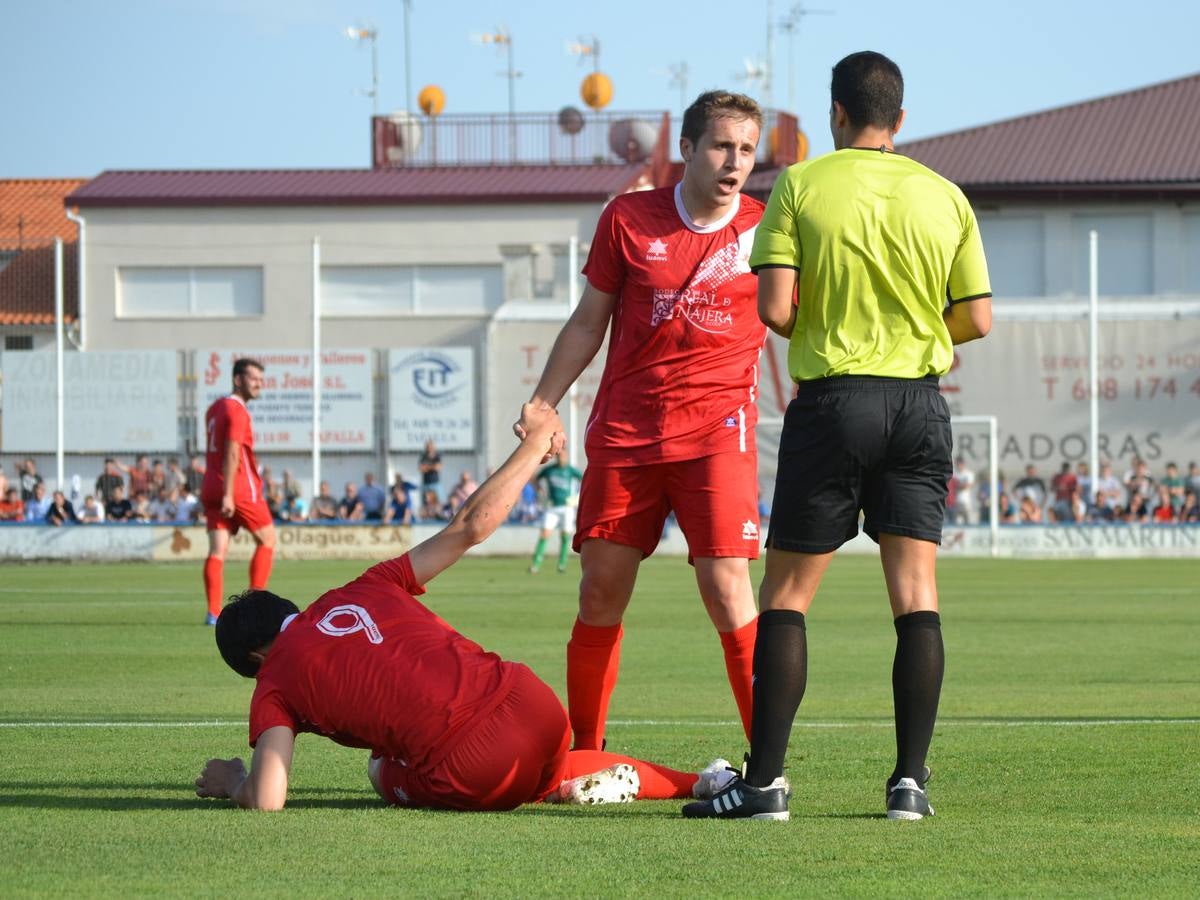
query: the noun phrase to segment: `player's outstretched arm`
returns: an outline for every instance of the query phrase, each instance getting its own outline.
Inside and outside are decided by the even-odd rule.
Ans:
[[[286,800],[288,777],[294,749],[295,733],[285,726],[275,726],[264,731],[258,739],[252,759],[252,768],[248,774],[241,759],[210,759],[195,784],[198,797],[229,798],[244,809],[279,810],[283,808]]]
[[[527,403],[523,406],[521,421],[525,423],[527,436],[506,461],[468,497],[451,522],[437,534],[413,548],[408,554],[417,583],[424,584],[455,562],[471,547],[482,542],[507,520],[525,485],[537,469],[545,455],[557,453],[563,446],[562,424],[554,409],[537,407]]]
[[[603,342],[616,304],[616,296],[602,292],[589,283],[585,288],[579,304],[558,335],[538,384],[527,406],[554,408],[595,356]],[[523,441],[529,431],[524,411],[514,427],[514,433]]]

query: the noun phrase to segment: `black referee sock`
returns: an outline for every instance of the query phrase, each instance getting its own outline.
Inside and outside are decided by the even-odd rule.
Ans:
[[[894,621],[897,637],[897,643],[892,676],[896,727],[897,763],[889,784],[894,784],[899,778],[906,777],[920,782],[936,719],[944,667],[944,652],[939,613],[931,611],[918,611],[898,617]]]
[[[765,787],[783,773],[784,760],[796,712],[805,692],[807,673],[807,647],[805,618],[802,613],[790,610],[767,610],[759,615],[753,663],[754,680],[753,693],[753,715],[751,729],[751,752],[747,767],[746,782],[754,787]]]

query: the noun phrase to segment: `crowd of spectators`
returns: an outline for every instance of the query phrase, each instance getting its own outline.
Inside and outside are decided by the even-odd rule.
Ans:
[[[1135,456],[1121,477],[1116,475],[1110,462],[1103,462],[1094,486],[1087,462],[1063,463],[1047,484],[1033,463],[1026,465],[1022,477],[1010,486],[1003,473],[999,476],[998,511],[1000,524],[1106,524],[1129,523],[1183,524],[1200,522],[1200,466],[1190,461],[1185,475],[1175,462],[1168,462],[1156,476],[1145,461]],[[985,472],[977,476],[960,456],[955,462],[947,508],[948,524],[975,524],[988,522],[990,485]]]

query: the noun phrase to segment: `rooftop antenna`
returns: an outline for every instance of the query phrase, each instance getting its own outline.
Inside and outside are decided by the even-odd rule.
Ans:
[[[484,45],[492,44],[505,51],[507,62],[506,71],[497,74],[508,79],[508,112],[510,128],[510,155],[513,162],[517,160],[517,138],[515,114],[515,80],[524,74],[515,69],[513,55],[513,37],[506,26],[501,26],[496,28],[494,32],[477,35],[471,35],[471,39]]]
[[[689,68],[685,59],[677,63],[669,64],[667,71],[669,77],[668,86],[673,87],[678,87],[680,91],[680,107],[681,111],[687,108],[688,104],[687,99]]]
[[[361,42],[369,42],[371,50],[371,90],[363,93],[372,98],[373,115],[379,115],[379,94],[378,57],[377,52],[378,30],[372,25],[346,27],[344,32],[348,38]]]
[[[594,34],[585,37],[581,36],[576,42],[567,44],[567,53],[579,56],[580,64],[584,64],[588,57],[592,58],[593,72],[599,72],[600,41]]]
[[[795,55],[794,50],[796,33],[803,18],[810,15],[833,15],[835,11],[826,9],[808,9],[801,3],[795,3],[788,12],[778,23],[778,28],[788,36],[788,111],[795,114],[796,110],[794,69]]]

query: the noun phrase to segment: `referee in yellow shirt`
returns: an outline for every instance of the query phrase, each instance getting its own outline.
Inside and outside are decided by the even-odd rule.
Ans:
[[[688,817],[787,819],[789,788],[782,772],[790,731],[807,682],[806,614],[836,548],[857,534],[860,509],[866,533],[877,541],[898,638],[892,674],[898,761],[886,784],[888,818],[916,820],[932,813],[924,787],[929,775],[925,761],[936,717],[944,663],[935,571],[951,468],[950,412],[938,389],[938,378],[952,366],[953,345],[985,336],[991,327],[990,284],[975,216],[960,189],[931,170],[895,152],[893,142],[904,118],[902,74],[894,62],[877,52],[859,52],[840,61],[833,69],[830,119],[835,152],[791,167],[777,180],[756,236],[750,264],[759,276],[758,301],[761,321],[789,340],[789,371],[799,390],[786,413],[769,531],[754,663],[754,707],[750,752],[744,774],[709,801],[684,808]]]

